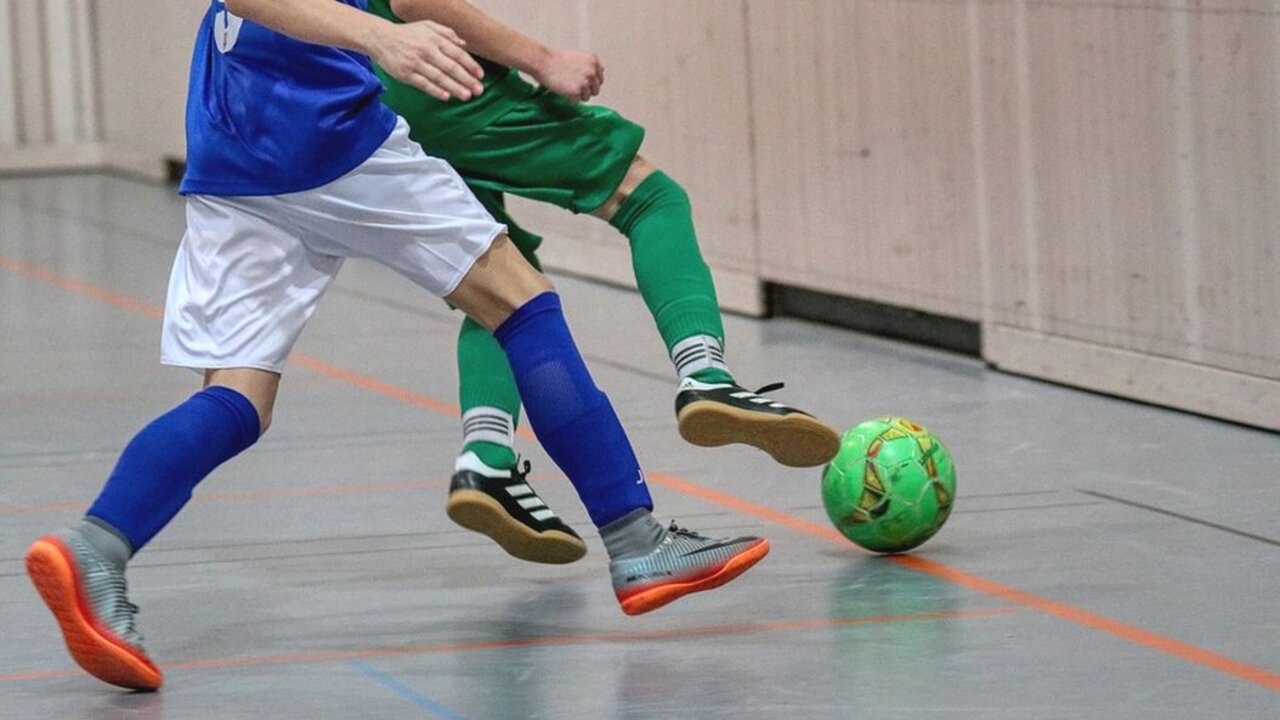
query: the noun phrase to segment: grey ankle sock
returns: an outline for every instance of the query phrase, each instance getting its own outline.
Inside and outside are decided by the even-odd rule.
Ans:
[[[639,508],[600,528],[599,532],[611,560],[647,555],[664,539],[666,531],[653,517],[649,509]]]
[[[122,571],[132,555],[132,548],[127,540],[119,531],[109,524],[99,519],[91,517],[86,517],[74,528],[88,544],[100,553],[106,561]]]

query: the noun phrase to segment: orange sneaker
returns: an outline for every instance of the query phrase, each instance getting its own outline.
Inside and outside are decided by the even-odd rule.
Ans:
[[[124,573],[101,558],[95,549],[83,540],[74,529],[55,535],[46,535],[35,542],[26,553],[26,569],[35,587],[57,620],[72,658],[85,670],[102,681],[132,690],[155,691],[163,684],[163,675],[147,655],[141,644],[142,638],[135,628],[135,618],[138,608],[127,600]]]
[[[636,615],[652,611],[688,594],[720,587],[744,573],[768,554],[770,546],[766,539],[754,537],[742,537],[731,539],[712,539],[678,527],[672,522],[663,539],[654,550],[644,556],[614,560],[609,564],[615,593],[625,614]]]

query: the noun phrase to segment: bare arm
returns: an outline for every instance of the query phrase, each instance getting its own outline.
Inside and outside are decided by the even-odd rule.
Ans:
[[[466,40],[468,49],[476,54],[527,73],[548,89],[571,100],[584,101],[598,94],[604,79],[604,68],[598,57],[592,53],[550,47],[504,24],[463,0],[391,0],[392,10],[405,21],[434,20],[454,28]]]
[[[366,54],[393,76],[437,98],[444,99],[451,97],[465,100],[483,91],[478,79],[483,75],[481,69],[462,47],[466,44],[449,28],[433,22],[416,22],[397,25],[334,0],[225,0],[229,12],[303,41],[338,47]]]

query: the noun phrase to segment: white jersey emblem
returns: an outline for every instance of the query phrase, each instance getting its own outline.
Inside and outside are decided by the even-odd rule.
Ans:
[[[225,54],[231,51],[237,41],[240,30],[243,23],[243,19],[227,11],[223,10],[216,14],[213,28],[217,47],[221,53]],[[219,5],[225,5],[225,0],[218,0]]]

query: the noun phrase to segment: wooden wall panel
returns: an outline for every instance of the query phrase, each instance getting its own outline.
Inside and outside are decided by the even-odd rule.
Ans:
[[[15,83],[16,53],[14,52],[15,42],[13,38],[14,28],[10,1],[0,0],[0,41],[4,41],[0,52],[0,148],[16,146],[18,141],[17,112],[17,88]]]
[[[97,49],[97,34],[94,8],[91,0],[72,0],[73,7],[72,16],[74,39],[74,64],[79,80],[76,91],[76,114],[79,137],[89,141],[101,140],[100,121],[99,83]]]
[[[841,0],[799,0],[785,3],[749,0],[751,67],[763,277],[773,280],[975,320],[983,315],[977,206],[974,188],[967,8],[962,4],[947,2],[845,2]]]
[[[1024,247],[1024,239],[1035,235],[1034,227],[1036,199],[1029,137],[1022,132],[1030,115],[1030,105],[1024,102],[1030,80],[1023,71],[1026,46],[1023,7],[1014,3],[968,3],[968,31],[971,57],[970,80],[975,100],[970,119],[974,151],[973,177],[982,181],[975,184],[980,248],[985,259],[984,323],[1001,322],[1030,328],[1038,319],[1038,277],[1030,271],[1034,263],[1026,259],[1034,247]]]
[[[997,47],[1012,22],[1013,51],[988,50],[1013,62],[993,63],[983,85],[989,90],[983,109],[987,154],[1019,145],[1018,159],[987,160],[993,193],[1024,167],[1016,204],[991,196],[993,278],[1001,278],[1007,269],[1028,282],[994,283],[992,320],[1064,338],[1269,377],[1280,377],[1280,334],[1273,319],[1280,313],[1280,272],[1276,266],[1280,182],[1278,81],[1273,58],[1277,57],[1275,24],[1259,23],[1253,12],[1191,12],[1153,8],[1030,5],[1008,11],[992,8],[992,31],[983,34],[984,49]],[[1015,113],[996,96],[1012,83]]]
[[[51,69],[45,55],[44,19],[40,0],[12,0],[13,42],[12,50],[16,59],[17,135],[21,146],[40,146],[51,143],[47,93],[46,75]]]
[[[1193,272],[1187,300],[1195,305],[1197,333],[1192,339],[1192,359],[1217,366],[1272,378],[1280,378],[1280,6],[1270,24],[1249,13],[1196,16],[1188,34],[1188,54],[1191,59],[1191,156],[1195,179],[1189,199],[1196,243],[1189,259]]]
[[[984,326],[985,356],[999,367],[1280,430],[1280,100],[1280,5],[1273,2],[1215,2],[1190,4],[1165,2],[1107,7],[1085,2],[999,4],[975,9],[982,137],[987,196],[987,254],[992,288]]]
[[[550,44],[568,47],[578,47],[589,43],[589,29],[586,23],[586,5],[580,0],[541,0],[535,4],[524,0],[476,0],[472,4],[531,36]]]
[[[53,143],[64,144],[76,142],[79,138],[78,99],[76,71],[78,67],[72,2],[68,0],[43,0],[45,58],[50,70],[46,75],[46,83],[49,136]]]
[[[185,158],[185,97],[193,41],[201,18],[208,7],[208,3],[165,0],[95,0],[97,9],[103,128],[109,162],[115,166],[152,176],[162,176],[165,157]]]
[[[1086,0],[789,0],[666,0],[660,4],[613,0],[480,0],[479,5],[548,42],[598,51],[609,70],[602,101],[650,129],[644,151],[686,186],[693,200],[702,242],[727,307],[757,313],[761,278],[983,322],[986,359],[1014,371],[1271,427],[1280,427],[1280,4],[1280,0],[1155,0],[1122,4]],[[182,117],[191,40],[204,5],[166,0],[0,0],[0,169],[98,161],[156,175],[164,157],[184,154]],[[532,203],[513,203],[521,221],[549,238],[542,255],[551,266],[625,284],[631,276],[626,241],[604,223]]]
[[[86,166],[101,162],[95,89],[97,80],[92,33],[92,15],[86,0],[0,0],[0,171]]]
[[[1180,261],[1179,168],[1176,82],[1170,13],[1108,8],[1031,7],[1027,16],[1030,129],[1036,203],[1035,272],[1039,277],[1040,330],[1055,335],[1177,358],[1185,357],[1187,324],[1183,304],[1183,269]]]

